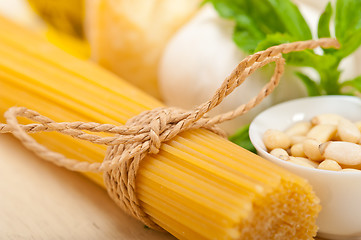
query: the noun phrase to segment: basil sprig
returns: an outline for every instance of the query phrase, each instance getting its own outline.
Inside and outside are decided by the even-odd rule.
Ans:
[[[285,54],[287,64],[302,67],[309,67],[315,69],[318,74],[318,79],[301,72],[295,73],[306,87],[309,96],[344,94],[349,95],[355,95],[361,93],[361,76],[360,76],[340,82],[340,78],[342,71],[339,67],[341,61],[346,57],[354,52],[361,44],[361,0],[337,0],[334,7],[330,2],[326,5],[325,9],[319,18],[318,25],[317,34],[319,38],[326,37],[336,37],[340,43],[341,49],[322,49],[322,53],[318,54],[313,50],[307,50],[300,52]],[[290,0],[207,0],[204,2],[210,2],[222,18],[228,19],[235,22],[233,38],[236,45],[247,54],[252,54],[256,52],[278,44],[297,41],[312,39],[311,30],[296,5]],[[249,142],[245,144],[245,138],[248,132],[244,131],[240,131],[231,137],[232,141],[237,142],[238,138],[246,148],[249,148]],[[331,29],[331,21],[334,27],[333,32]]]

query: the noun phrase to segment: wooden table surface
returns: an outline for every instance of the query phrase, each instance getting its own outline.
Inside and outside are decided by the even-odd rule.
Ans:
[[[74,239],[81,240],[104,239],[111,240],[115,239],[120,240],[126,239],[143,240],[175,240],[169,233],[161,233],[145,228],[143,224],[124,213],[116,206],[108,196],[105,190],[81,175],[53,165],[43,161],[22,147],[18,141],[10,136],[0,135],[0,240],[22,239],[51,240],[63,239],[70,240]]]

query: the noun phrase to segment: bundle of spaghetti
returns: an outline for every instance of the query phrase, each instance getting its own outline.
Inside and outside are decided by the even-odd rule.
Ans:
[[[153,222],[180,239],[310,239],[316,234],[317,228],[315,220],[320,209],[319,202],[307,181],[280,168],[252,153],[205,129],[197,129],[184,132],[161,145],[159,153],[147,155],[142,161],[136,176],[136,184],[135,191],[141,207]],[[92,63],[80,60],[68,55],[25,29],[1,18],[0,23],[0,108],[3,113],[11,106],[23,106],[37,111],[57,121],[79,121],[117,124],[125,124],[128,119],[144,111],[162,106],[160,102],[136,89],[122,80]],[[52,150],[62,153],[68,157],[90,162],[102,162],[105,154],[105,147],[58,134],[46,132],[33,135],[35,139]],[[104,187],[102,175],[97,173],[84,173],[91,179]]]

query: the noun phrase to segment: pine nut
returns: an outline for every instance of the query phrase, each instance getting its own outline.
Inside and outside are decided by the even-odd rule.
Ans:
[[[270,153],[272,155],[283,160],[287,161],[289,159],[289,155],[286,150],[285,150],[281,148],[277,148],[273,149]]]
[[[337,125],[340,119],[344,118],[343,117],[337,114],[332,114],[332,113],[330,114],[321,114],[316,116],[311,119],[311,123],[314,125],[325,124]]]
[[[361,134],[357,126],[350,121],[346,119],[341,119],[337,127],[337,131],[339,135],[341,140],[344,141],[355,143],[358,143],[361,137]]]
[[[299,143],[294,145],[293,145],[290,150],[292,156],[297,157],[306,157],[306,156],[303,149],[303,143]]]
[[[307,133],[306,137],[309,138],[311,138],[317,140],[322,143],[326,142],[332,139],[332,137],[336,134],[337,128],[337,126],[336,125],[328,124],[320,124],[315,126]]]
[[[267,148],[267,149],[271,150],[277,148],[281,148],[286,149],[290,147],[291,143],[290,138],[283,132],[278,130],[270,129],[264,133],[263,140],[264,143]]]
[[[310,130],[312,126],[310,122],[300,122],[296,123],[286,130],[285,133],[290,136],[300,135],[301,136],[305,136],[309,130]]]
[[[343,169],[342,168],[336,161],[328,159],[327,159],[323,161],[319,164],[318,169],[329,170],[335,171],[339,171]]]
[[[357,144],[348,142],[336,141],[334,142],[328,142],[321,144],[319,148],[321,153],[325,158],[334,160],[341,164],[352,166],[356,165],[361,164],[361,146]]]
[[[324,159],[324,158],[321,154],[321,153],[319,149],[319,145],[322,144],[318,141],[313,139],[308,139],[303,142],[303,149],[306,156],[311,160],[316,161],[320,161]]]
[[[303,136],[295,135],[290,137],[291,143],[291,145],[293,145],[304,142],[307,138],[305,137],[307,136]]]
[[[287,161],[298,165],[299,165],[311,168],[315,168],[319,165],[318,164],[306,158],[298,157],[294,157],[290,156],[289,161]]]

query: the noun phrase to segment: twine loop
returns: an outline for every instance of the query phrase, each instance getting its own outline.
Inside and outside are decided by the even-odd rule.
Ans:
[[[103,172],[105,185],[111,198],[123,209],[140,220],[149,227],[160,230],[161,228],[151,220],[147,214],[143,211],[136,196],[135,187],[136,174],[142,159],[148,154],[156,154],[160,151],[162,143],[171,139],[181,132],[192,129],[204,128],[214,132],[221,136],[225,136],[224,132],[215,125],[242,115],[257,105],[275,89],[284,70],[285,61],[282,56],[283,53],[313,49],[317,47],[328,48],[333,47],[338,49],[339,43],[334,39],[320,39],[282,44],[254,54],[245,58],[224,81],[221,86],[214,94],[211,99],[192,110],[186,110],[170,107],[159,108],[144,112],[132,118],[123,126],[90,122],[56,122],[51,119],[41,115],[35,111],[22,107],[12,107],[4,114],[8,124],[0,124],[0,133],[11,133],[21,141],[23,145],[45,160],[74,171],[87,172]],[[45,131],[55,131],[79,139],[108,146],[107,152],[103,162],[90,163],[68,158],[61,154],[48,149],[34,140],[28,133],[44,132]],[[229,112],[212,117],[207,117],[206,114],[222,102],[233,90],[244,82],[246,78],[258,69],[270,63],[271,61],[276,63],[275,71],[271,79],[261,90],[258,95],[253,98],[248,102]],[[38,123],[25,125],[19,124],[17,117],[24,117]],[[116,136],[102,137],[88,132],[112,133]]]

